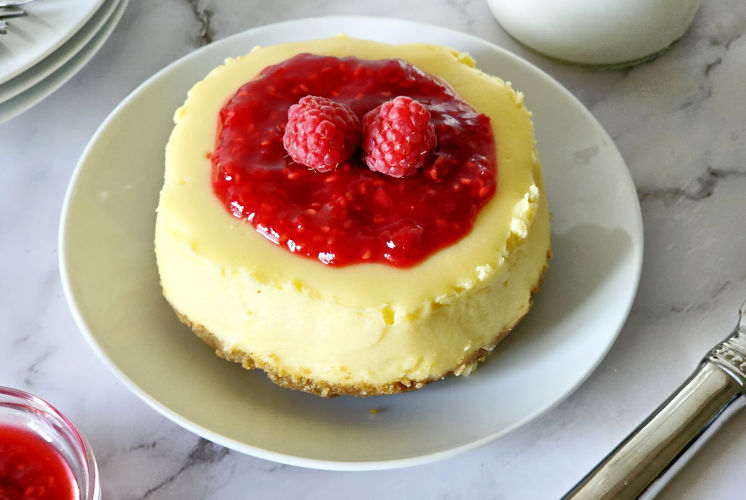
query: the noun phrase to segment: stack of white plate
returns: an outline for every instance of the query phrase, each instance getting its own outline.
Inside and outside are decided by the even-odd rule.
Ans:
[[[120,20],[129,0],[41,0],[23,7],[29,15],[9,20],[8,34],[0,35],[0,123],[8,120],[42,100],[67,81],[88,62],[104,43]]]

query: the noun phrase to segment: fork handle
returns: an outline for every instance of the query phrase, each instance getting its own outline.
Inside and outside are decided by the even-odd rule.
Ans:
[[[745,404],[744,383],[740,376],[711,356],[707,358],[681,387],[569,492],[563,498],[568,500],[594,499],[631,499],[640,497],[644,493],[654,495],[665,485],[665,481],[655,481],[665,475],[671,477],[674,472],[672,465],[685,452],[693,453],[695,445],[701,445],[714,430],[716,419],[720,424],[725,410],[732,410]]]

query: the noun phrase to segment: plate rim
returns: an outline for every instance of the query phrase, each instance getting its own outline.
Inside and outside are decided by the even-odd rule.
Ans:
[[[216,50],[222,43],[227,44],[233,39],[298,24],[313,22],[347,22],[351,20],[362,22],[395,23],[434,30],[460,37],[465,37],[481,44],[487,44],[490,48],[537,73],[570,99],[593,125],[618,158],[629,187],[634,189],[634,182],[624,159],[608,133],[585,105],[557,80],[530,62],[494,43],[471,34],[437,25],[404,19],[373,16],[323,16],[288,20],[247,29],[189,53],[163,67],[132,90],[109,114],[97,129],[82,152],[66,190],[62,206],[58,238],[58,261],[64,295],[77,326],[95,353],[126,387],[157,412],[186,429],[205,438],[239,452],[260,458],[295,466],[325,470],[348,471],[383,470],[420,465],[455,456],[484,445],[506,435],[546,414],[573,394],[593,374],[612,348],[625,324],[637,293],[641,276],[644,244],[643,220],[639,201],[633,205],[635,217],[631,221],[638,244],[632,246],[631,257],[634,267],[634,274],[620,321],[604,349],[598,352],[597,358],[582,377],[559,397],[498,431],[461,445],[425,454],[402,458],[368,461],[336,461],[292,455],[261,448],[227,437],[189,420],[152,397],[130,379],[103,350],[93,336],[75,301],[66,262],[65,232],[72,196],[88,156],[100,137],[123,108],[150,84],[178,66],[187,64],[198,52]]]

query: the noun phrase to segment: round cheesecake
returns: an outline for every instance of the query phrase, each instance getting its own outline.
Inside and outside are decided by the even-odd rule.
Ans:
[[[422,44],[392,45],[340,36],[333,38],[256,48],[245,56],[228,60],[190,90],[186,102],[175,114],[176,123],[166,148],[165,179],[157,212],[155,251],[164,295],[180,319],[225,359],[264,370],[276,384],[328,397],[343,394],[362,396],[389,394],[415,389],[450,374],[468,374],[527,312],[545,271],[550,250],[549,214],[529,111],[524,108],[522,95],[502,80],[477,70],[471,57],[446,47]],[[461,237],[403,266],[380,261],[354,261],[338,265],[297,254],[267,236],[267,228],[236,216],[216,194],[212,159],[221,130],[220,113],[246,82],[270,68],[301,54],[378,60],[401,59],[446,86],[488,120],[496,160],[495,191],[475,213],[473,222]]]

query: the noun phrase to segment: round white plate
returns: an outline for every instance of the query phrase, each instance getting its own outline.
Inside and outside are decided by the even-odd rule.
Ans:
[[[102,28],[114,12],[121,0],[104,0],[104,3],[84,26],[60,47],[37,64],[20,74],[0,84],[0,103],[6,101],[33,86],[45,78],[68,61],[90,41]]]
[[[622,326],[636,291],[642,261],[642,224],[636,193],[625,165],[613,142],[589,112],[563,87],[529,63],[478,38],[436,27],[393,19],[332,17],[293,21],[253,29],[208,46],[177,61],[144,83],[116,108],[91,140],[79,163],[65,200],[60,231],[60,264],[64,289],[77,323],[95,351],[129,388],[167,417],[207,439],[248,454],[293,465],[340,470],[382,469],[419,464],[450,456],[495,439],[543,414],[572,392],[591,373],[609,349]],[[163,151],[172,127],[173,111],[182,104],[187,90],[226,57],[244,54],[256,45],[334,35],[341,32],[389,42],[435,42],[470,52],[483,70],[504,77],[525,93],[527,105],[533,112],[552,213],[554,256],[533,310],[481,368],[469,377],[452,377],[408,394],[362,399],[347,396],[329,400],[273,386],[261,372],[247,372],[238,365],[220,360],[178,320],[161,295],[153,248],[155,212],[163,174]]]
[[[44,0],[22,6],[28,15],[21,18],[9,19],[8,33],[0,38],[0,83],[10,79],[36,64],[59,47],[85,25],[104,0]]]
[[[49,57],[49,64],[57,65],[57,68],[31,85],[4,101],[0,100],[0,123],[10,119],[36,104],[49,95],[75,75],[98,51],[111,34],[126,9],[129,0],[113,0],[114,10],[110,12],[102,25],[98,26],[97,31],[83,34],[84,38],[90,37],[73,55],[66,53],[61,56],[62,62],[56,60],[57,52]],[[42,73],[46,72],[47,59],[38,65],[38,70]],[[0,95],[6,85],[13,85],[16,79],[0,84]],[[30,76],[36,74],[37,66],[27,72]],[[17,78],[24,78],[25,73]],[[77,42],[77,38],[69,41]]]

